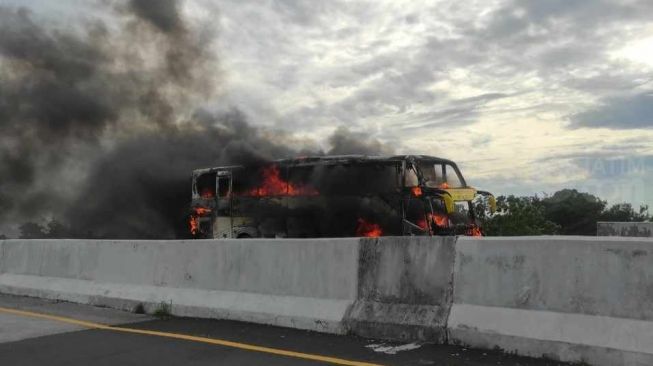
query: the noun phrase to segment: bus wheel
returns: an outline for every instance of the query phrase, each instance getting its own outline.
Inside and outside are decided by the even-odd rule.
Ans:
[[[252,237],[252,236],[246,233],[242,233],[237,236],[237,239],[251,239]]]

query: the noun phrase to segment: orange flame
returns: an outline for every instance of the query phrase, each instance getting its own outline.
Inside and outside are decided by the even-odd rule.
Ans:
[[[417,186],[415,186],[410,189],[415,197],[418,197],[422,195],[422,192],[421,187]]]
[[[190,231],[192,235],[197,235],[197,234],[199,231],[199,219],[197,216],[191,215],[189,221]]]
[[[439,227],[444,227],[448,226],[449,222],[449,220],[447,216],[442,214],[430,214],[429,212],[429,219],[433,222]]]
[[[198,207],[194,207],[193,210],[197,216],[203,216],[210,213],[211,211],[211,209],[210,208]]]
[[[358,224],[356,230],[356,236],[361,237],[377,237],[382,236],[383,232],[379,224],[374,223],[370,223],[359,217]]]
[[[428,222],[433,222],[437,226],[441,228],[449,226],[449,218],[445,215],[439,214],[435,214],[427,213],[428,220],[420,219],[416,222],[417,226],[418,226],[424,230],[429,230],[428,226]],[[433,228],[431,228],[431,233],[433,233]]]
[[[189,225],[190,231],[192,235],[197,235],[199,232],[199,217],[204,216],[208,214],[212,211],[210,208],[200,207],[193,207],[192,209],[193,213],[191,213],[189,220]]]
[[[474,225],[469,229],[467,231],[467,235],[476,237],[480,237],[483,236],[483,235],[479,227],[475,225]]]
[[[278,166],[274,165],[262,169],[263,183],[258,187],[250,190],[246,195],[255,196],[287,195],[291,196],[310,195],[319,195],[318,191],[312,187],[293,184],[285,181],[280,176],[280,172]]]

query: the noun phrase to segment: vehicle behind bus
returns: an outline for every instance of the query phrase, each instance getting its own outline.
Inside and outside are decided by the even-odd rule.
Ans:
[[[449,160],[426,156],[369,157],[365,156],[330,156],[281,160],[245,166],[230,166],[200,169],[193,172],[191,210],[189,222],[191,235],[196,238],[323,237],[429,235],[483,235],[473,208],[473,199],[480,194],[487,195],[493,203],[491,195],[468,186],[455,163]]]

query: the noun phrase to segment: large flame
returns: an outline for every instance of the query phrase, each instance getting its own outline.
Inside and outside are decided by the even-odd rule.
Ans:
[[[383,235],[383,231],[379,224],[373,223],[368,222],[362,218],[358,218],[358,224],[356,230],[356,236],[361,237],[378,237]]]
[[[280,176],[279,166],[273,165],[262,169],[262,175],[263,181],[259,187],[252,189],[246,193],[246,195],[255,196],[263,196],[284,195],[295,196],[306,195],[311,196],[320,194],[315,188],[309,186],[294,184],[283,180]]]

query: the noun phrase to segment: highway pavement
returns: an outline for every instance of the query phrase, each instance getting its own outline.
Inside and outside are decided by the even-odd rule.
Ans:
[[[566,365],[556,362],[507,355],[497,351],[475,350],[462,347],[412,343],[407,344],[327,334],[231,321],[181,318],[158,319],[151,316],[83,305],[30,298],[0,295],[0,365],[24,366],[41,365],[84,366],[117,365],[222,365],[226,366],[257,365],[275,366],[286,365],[338,365],[361,366],[383,365],[490,366],[543,366]]]

